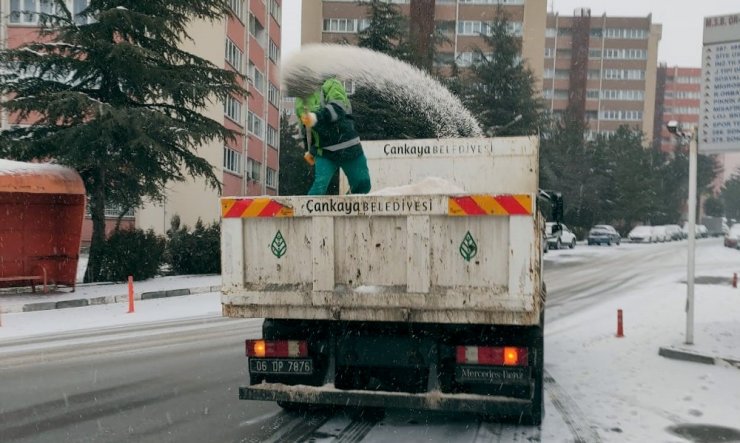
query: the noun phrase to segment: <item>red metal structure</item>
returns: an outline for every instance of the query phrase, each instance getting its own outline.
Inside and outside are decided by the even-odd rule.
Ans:
[[[0,159],[0,287],[24,286],[30,284],[34,290],[36,284],[43,284],[46,293],[47,284],[75,286],[85,205],[85,188],[79,175],[72,169],[58,165],[43,163],[24,163]]]

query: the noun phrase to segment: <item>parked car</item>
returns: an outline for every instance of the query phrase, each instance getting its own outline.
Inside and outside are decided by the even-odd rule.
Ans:
[[[549,221],[546,225],[547,241],[550,249],[560,249],[565,246],[566,246],[572,249],[576,246],[576,237],[574,233],[572,233],[566,225],[560,224],[561,230],[553,229],[557,224]]]
[[[701,238],[705,238],[709,237],[709,231],[707,227],[705,225],[701,224],[699,226],[698,224],[699,237]]]
[[[655,239],[652,226],[638,226],[632,229],[628,236],[629,240],[634,243],[652,243]]]
[[[735,224],[729,229],[729,233],[725,234],[724,241],[724,246],[733,248],[740,249],[740,224]]]
[[[672,240],[681,240],[685,237],[680,226],[676,225],[667,225],[666,228],[671,239]]]
[[[655,242],[663,242],[670,241],[670,236],[665,226],[660,225],[658,226],[653,226],[653,238]]]
[[[590,246],[595,244],[599,245],[604,244],[610,246],[613,244],[619,245],[621,242],[621,237],[614,227],[607,225],[595,225],[589,232],[587,241]]]
[[[706,237],[707,233],[707,229],[706,227],[702,228],[702,225],[696,224],[695,227],[695,238],[702,238]],[[683,226],[682,230],[683,234],[684,232],[685,238],[688,238],[688,222],[685,222]]]

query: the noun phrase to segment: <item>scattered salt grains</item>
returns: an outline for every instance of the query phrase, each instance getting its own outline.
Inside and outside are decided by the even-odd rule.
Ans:
[[[356,87],[369,87],[407,109],[410,113],[417,112],[422,113],[434,125],[437,137],[473,137],[482,135],[479,125],[474,117],[450,91],[437,81],[424,72],[408,64],[381,53],[364,48],[347,45],[325,44],[305,45],[284,63],[282,69],[282,82],[289,95],[298,97],[305,96],[317,89],[325,78],[333,76],[342,81],[352,81]]]

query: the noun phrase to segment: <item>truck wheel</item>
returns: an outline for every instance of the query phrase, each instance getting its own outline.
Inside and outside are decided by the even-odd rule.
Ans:
[[[535,335],[535,346],[537,350],[537,354],[533,369],[534,375],[534,390],[532,400],[531,410],[523,415],[520,420],[521,424],[533,426],[540,426],[545,414],[544,407],[544,334],[544,309],[543,309],[538,330]]]

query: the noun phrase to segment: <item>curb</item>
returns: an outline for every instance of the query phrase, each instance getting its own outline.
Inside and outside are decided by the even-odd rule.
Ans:
[[[679,349],[672,347],[659,347],[659,355],[668,358],[678,360],[713,365],[729,365],[740,369],[740,360],[718,357],[709,356],[702,354],[690,351]]]
[[[47,310],[71,308],[105,304],[124,303],[128,302],[128,293],[124,294],[56,301],[40,302],[26,304],[17,306],[8,310],[3,309],[3,313],[35,312]],[[221,292],[221,285],[217,286],[211,286],[188,288],[173,289],[161,291],[153,291],[141,293],[135,293],[134,300],[148,300],[160,298],[165,298],[190,295],[195,295],[213,292]]]

